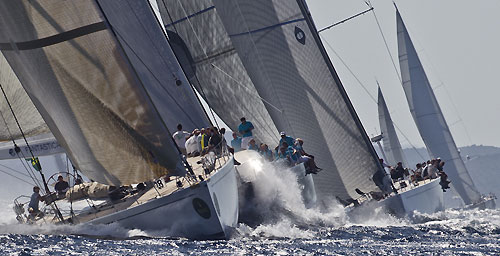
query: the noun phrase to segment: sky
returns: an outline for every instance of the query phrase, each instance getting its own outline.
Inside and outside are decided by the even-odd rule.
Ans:
[[[406,25],[457,145],[458,147],[474,144],[500,146],[500,121],[498,117],[500,102],[497,98],[500,93],[496,74],[500,71],[500,50],[500,35],[497,30],[500,23],[500,1],[494,0],[465,1],[447,0],[397,0],[396,4]],[[331,60],[369,136],[379,134],[377,105],[369,95],[377,99],[377,88],[376,79],[379,82],[393,120],[410,141],[398,133],[403,147],[424,147],[410,113],[405,95],[378,27],[373,13],[370,12],[320,33]],[[319,29],[363,11],[369,8],[363,0],[306,0],[316,25]],[[391,0],[371,0],[372,4],[398,71],[395,9]],[[368,94],[340,60],[343,60],[367,90]],[[339,55],[337,56],[328,45]]]

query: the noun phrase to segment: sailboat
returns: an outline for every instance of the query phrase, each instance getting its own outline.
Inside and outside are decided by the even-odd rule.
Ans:
[[[398,216],[410,216],[416,211],[420,213],[432,213],[444,210],[444,201],[443,192],[439,183],[439,179],[416,181],[413,182],[404,180],[397,182],[392,186],[398,191],[378,203],[383,206],[392,213]],[[379,86],[378,91],[378,102],[379,120],[382,134],[383,146],[382,153],[385,157],[384,161],[387,161],[388,165],[394,166],[399,162],[403,163],[403,166],[408,167],[404,155],[401,145],[395,130],[394,125],[381,90]]]
[[[219,117],[235,131],[242,116],[255,125],[254,136],[258,141],[271,145],[278,145],[279,131],[285,131],[289,136],[302,138],[307,152],[315,156],[315,162],[324,170],[313,177],[317,206],[328,208],[335,200],[346,206],[358,205],[370,198],[372,193],[385,193],[383,182],[385,172],[367,135],[321,42],[305,1],[225,1],[221,0],[207,1],[189,1],[163,0],[157,3],[175,52],[181,61],[184,70],[189,70],[188,78]],[[423,186],[406,193],[401,193],[384,202],[382,206],[392,208],[394,212],[406,212],[400,198],[426,188]],[[418,200],[428,200],[422,196]],[[432,211],[441,206],[437,205]]]
[[[456,145],[425,72],[406,27],[396,6],[396,15],[399,61],[401,73],[402,85],[405,92],[410,111],[428,151],[429,155],[433,158],[439,158],[446,163],[444,168],[450,179],[452,188],[461,198],[467,207],[490,208],[495,208],[494,197],[488,196],[482,196],[478,191],[460,155]]]
[[[18,92],[20,84],[27,95],[22,103],[12,108],[12,117],[20,119],[19,126],[9,126],[8,131],[2,129],[2,138],[14,141],[21,138],[30,146],[25,137],[46,132],[46,126],[78,170],[94,181],[116,187],[113,192],[117,197],[76,212],[72,209],[64,216],[39,167],[48,211],[43,215],[30,216],[22,204],[16,204],[18,213],[23,221],[39,223],[88,223],[99,224],[118,223],[127,228],[166,230],[169,235],[193,238],[228,238],[238,219],[238,200],[236,178],[232,157],[224,153],[217,156],[210,154],[205,158],[184,158],[172,138],[170,131],[180,122],[188,129],[208,127],[209,121],[174,54],[151,4],[147,1],[88,1],[59,2],[7,1],[0,2],[0,39],[0,49],[19,82],[1,84]],[[31,102],[43,119],[29,120],[29,116],[18,113],[24,104],[29,107]],[[29,149],[34,166],[40,167],[33,151]],[[18,157],[24,152],[16,145],[11,145]],[[13,95],[4,94],[7,100],[19,100]],[[25,133],[27,123],[32,125],[39,124]]]

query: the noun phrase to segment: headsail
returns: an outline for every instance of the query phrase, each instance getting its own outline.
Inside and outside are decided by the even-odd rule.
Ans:
[[[50,132],[47,126],[28,96],[4,56],[0,52],[0,82],[6,94],[8,99],[12,106],[26,136],[33,136]],[[17,127],[17,125],[6,101],[3,95],[0,92],[0,141],[9,141],[21,138],[21,133]]]
[[[214,0],[216,9],[247,72],[260,96],[269,102],[266,107],[278,129],[285,131],[293,136],[304,139],[306,150],[315,156],[316,163],[325,170],[315,177],[315,185],[318,195],[322,197],[335,195],[342,199],[357,198],[356,188],[368,191],[377,189],[371,177],[377,172],[382,171],[375,152],[322,45],[304,1],[274,0],[249,1],[237,0]]]
[[[157,0],[159,11],[166,28],[170,42],[188,78],[209,105],[226,124],[234,130],[238,128],[240,118],[244,116],[255,125],[254,135],[261,141],[270,145],[278,144],[279,133],[267,111],[265,106],[247,73],[221,21],[211,0],[202,1],[196,0]]]
[[[380,127],[382,135],[383,149],[387,158],[388,159],[384,159],[387,164],[395,166],[397,162],[401,162],[404,167],[408,167],[400,142],[398,138],[388,109],[385,101],[380,86],[378,89],[378,107],[379,119]]]
[[[148,60],[143,63],[144,67],[139,67],[138,61],[147,56],[139,46],[169,47],[165,40],[153,43],[155,33],[161,33],[160,25],[145,20],[156,20],[148,3],[144,1],[87,1],[0,1],[0,48],[33,102],[59,143],[64,147],[72,162],[88,177],[101,183],[118,185],[141,182],[160,176],[168,170],[173,172],[179,164],[178,151],[158,111],[175,115],[162,107],[151,94],[156,87],[158,72],[173,73],[163,61]],[[145,43],[138,45],[122,32],[129,25]],[[110,14],[109,24],[105,17],[112,12],[111,8],[118,8],[122,13],[120,19]],[[115,26],[120,34],[120,41],[116,39]],[[163,86],[173,86],[168,78]],[[156,54],[163,58],[165,53],[160,51]],[[152,62],[159,66],[151,67]]]
[[[396,11],[399,59],[403,86],[411,112],[421,136],[431,157],[439,157],[446,162],[445,169],[451,181],[452,186],[461,197],[466,204],[471,204],[480,200],[480,196],[462,160],[452,136],[424,70],[398,10]]]

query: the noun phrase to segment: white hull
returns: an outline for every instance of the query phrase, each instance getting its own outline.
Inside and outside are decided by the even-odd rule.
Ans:
[[[488,209],[494,209],[496,208],[496,204],[495,199],[497,198],[493,195],[488,195],[490,196],[483,196],[481,197],[481,201],[477,203],[470,205],[468,205],[464,208],[467,209],[477,209],[481,210]]]
[[[431,181],[420,185],[411,189],[401,191],[397,194],[380,201],[378,203],[385,207],[389,212],[397,216],[403,216],[407,215],[411,216],[416,211],[420,213],[425,213],[429,214],[444,210],[444,205],[443,192],[439,183],[440,179],[435,179]]]
[[[88,222],[95,224],[107,224],[116,222],[127,228],[135,228],[145,230],[161,230],[171,236],[175,236],[196,239],[219,239],[228,238],[233,228],[236,227],[238,218],[238,195],[235,171],[232,159],[208,179],[194,186],[180,190],[169,195],[158,198],[144,203],[137,206],[98,218]]]

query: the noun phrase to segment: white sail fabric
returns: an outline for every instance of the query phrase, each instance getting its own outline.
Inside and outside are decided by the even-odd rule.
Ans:
[[[157,72],[144,73],[134,69],[125,52],[117,40],[97,2],[89,0],[75,1],[50,1],[0,1],[0,48],[36,107],[57,140],[66,151],[72,161],[87,177],[101,183],[116,185],[136,183],[152,179],[165,174],[168,170],[174,173],[179,163],[179,153],[167,128],[160,118],[148,94],[155,85],[147,84],[156,80],[150,77]],[[137,20],[130,17],[129,12],[122,22],[130,22],[130,27],[135,29]],[[155,19],[150,10],[136,15]],[[164,66],[160,66],[164,73],[171,73]],[[163,42],[160,47],[169,47]],[[148,6],[148,2],[139,2]],[[144,41],[152,40],[146,37]]]
[[[277,128],[296,138],[303,138],[306,152],[315,156],[316,163],[325,170],[314,176],[316,191],[321,198],[336,196],[342,199],[348,199],[360,196],[355,192],[356,188],[367,191],[378,189],[372,179],[374,173],[382,171],[377,156],[352,106],[320,40],[307,9],[304,1],[274,0],[245,1],[241,0],[214,0],[216,9],[247,72],[259,94],[273,105],[265,105]]]
[[[0,52],[0,83],[4,90],[25,135],[29,137],[50,132],[47,126],[26,93],[4,56]],[[23,137],[17,125],[5,98],[3,94],[0,94],[0,141],[12,141]]]
[[[405,26],[398,10],[396,11],[399,58],[403,86],[411,112],[421,136],[431,157],[435,158],[439,157],[446,163],[444,169],[448,175],[452,185],[455,190],[461,197],[466,204],[471,204],[480,200],[480,195],[475,186],[462,160],[430,84]]]
[[[384,159],[386,163],[394,167],[398,162],[402,163],[404,167],[408,167],[400,142],[397,135],[388,109],[380,87],[378,89],[378,106],[379,120],[381,132],[383,137],[382,139],[384,152],[387,159]]]
[[[211,0],[202,1],[196,0],[157,0],[159,11],[168,33],[170,43],[186,74],[190,81],[209,105],[225,123],[235,131],[240,123],[240,118],[245,117],[254,124],[255,128],[253,134],[259,141],[271,145],[276,145],[279,140],[279,133],[267,111],[265,106],[248,75],[238,55],[235,50]]]

